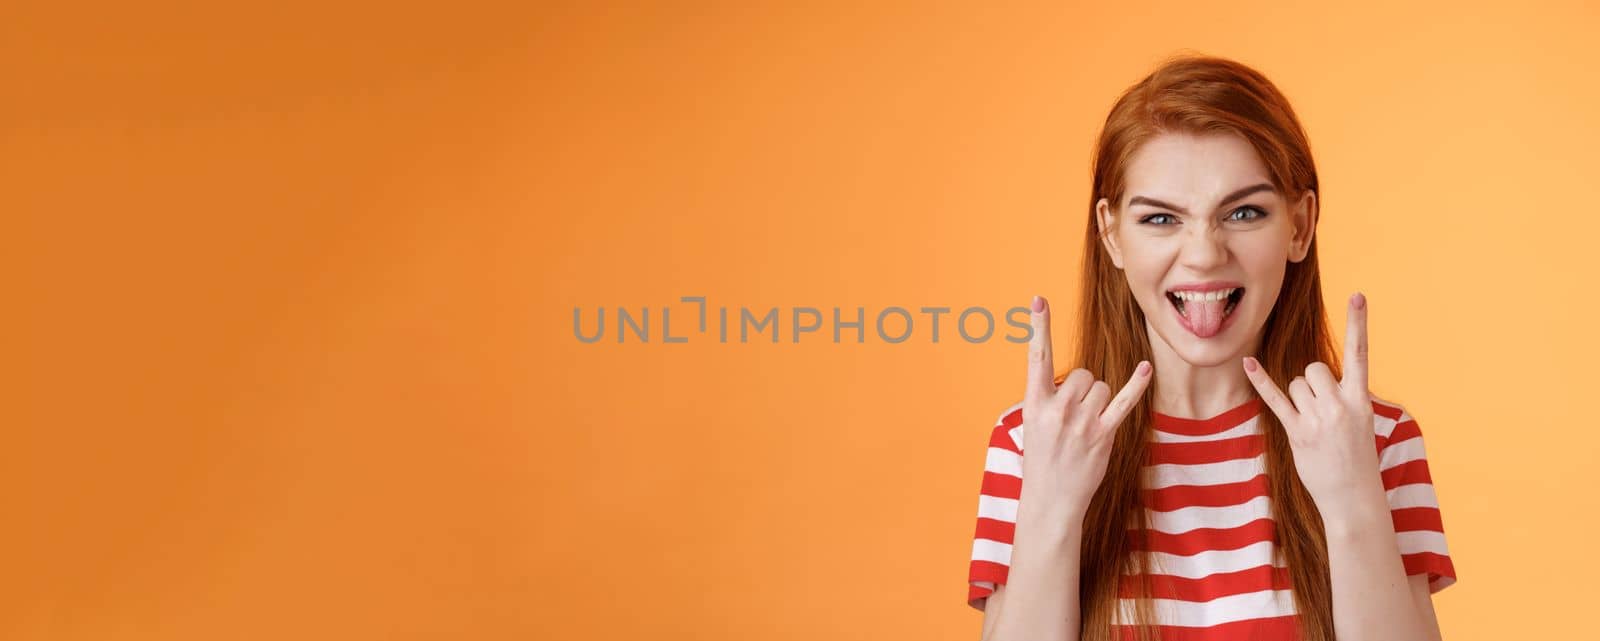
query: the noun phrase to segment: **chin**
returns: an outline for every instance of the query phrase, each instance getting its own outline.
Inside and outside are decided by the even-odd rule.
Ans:
[[[1242,356],[1243,340],[1198,339],[1179,327],[1175,337],[1162,336],[1175,353],[1186,362],[1195,367],[1217,367],[1231,363]]]

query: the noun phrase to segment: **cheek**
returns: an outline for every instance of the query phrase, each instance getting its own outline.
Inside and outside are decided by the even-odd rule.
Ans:
[[[1292,251],[1294,229],[1286,218],[1280,216],[1273,224],[1264,229],[1258,230],[1254,233],[1244,235],[1243,239],[1251,255],[1261,259],[1279,262],[1287,262]]]
[[[1148,243],[1135,243],[1130,245],[1125,245],[1122,253],[1123,269],[1129,282],[1136,287],[1160,283],[1165,276],[1166,268],[1170,261],[1163,258],[1158,248]]]
[[[1162,297],[1157,291],[1166,280],[1174,258],[1173,252],[1164,250],[1160,243],[1153,243],[1144,238],[1142,242],[1123,246],[1123,273],[1136,299],[1144,308],[1162,302]]]
[[[1250,281],[1266,291],[1275,291],[1282,281],[1287,265],[1289,246],[1288,239],[1271,234],[1255,234],[1234,244],[1234,254]]]

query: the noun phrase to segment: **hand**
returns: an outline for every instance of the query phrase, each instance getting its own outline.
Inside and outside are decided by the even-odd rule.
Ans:
[[[1348,509],[1358,509],[1375,494],[1381,502],[1383,493],[1373,432],[1373,409],[1368,387],[1368,358],[1367,307],[1365,297],[1359,292],[1349,299],[1343,380],[1335,381],[1328,366],[1321,362],[1312,363],[1289,384],[1289,394],[1286,398],[1255,358],[1246,357],[1243,364],[1246,374],[1266,404],[1284,425],[1294,457],[1294,463],[1301,480],[1324,515]]]
[[[1140,362],[1131,378],[1113,399],[1107,383],[1095,380],[1091,372],[1081,368],[1073,370],[1058,388],[1055,384],[1048,301],[1036,296],[1032,306],[1032,336],[1029,347],[1028,375],[1023,407],[1023,481],[1020,509],[1047,511],[1084,511],[1103,478],[1116,429],[1144,392],[1152,378],[1152,366],[1146,361]]]

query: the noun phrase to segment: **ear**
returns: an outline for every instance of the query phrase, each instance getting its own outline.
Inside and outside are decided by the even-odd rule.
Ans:
[[[1300,262],[1307,256],[1314,236],[1319,213],[1319,204],[1315,191],[1308,189],[1299,200],[1291,205],[1292,234],[1289,258],[1290,262]]]
[[[1109,202],[1106,198],[1100,198],[1097,202],[1095,208],[1095,215],[1100,237],[1108,252],[1115,267],[1119,269],[1123,268],[1121,250],[1114,232],[1116,228],[1116,219],[1110,209]]]

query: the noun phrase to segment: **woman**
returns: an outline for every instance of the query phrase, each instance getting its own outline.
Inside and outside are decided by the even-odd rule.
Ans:
[[[983,639],[1006,640],[1139,638],[1192,639],[1424,640],[1440,638],[1430,595],[1455,581],[1417,423],[1401,406],[1368,391],[1366,301],[1359,292],[1349,299],[1343,363],[1337,361],[1321,296],[1315,239],[1319,186],[1307,139],[1285,97],[1261,74],[1232,60],[1192,56],[1171,60],[1121,96],[1108,117],[1097,146],[1087,227],[1077,368],[1057,377],[1049,330],[1051,307],[1035,296],[1024,401],[1003,413],[990,436],[969,579],[969,604],[984,611]],[[1114,397],[1107,381],[1127,381]]]

